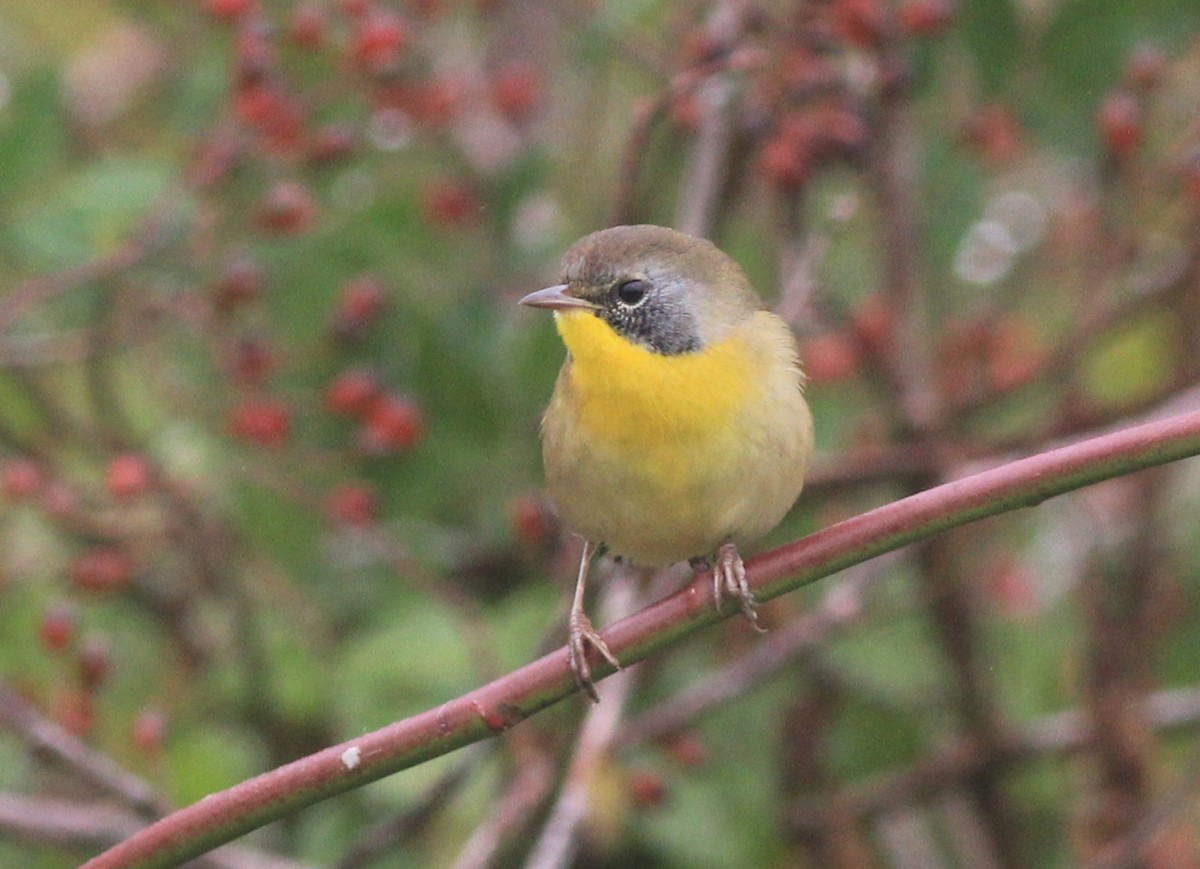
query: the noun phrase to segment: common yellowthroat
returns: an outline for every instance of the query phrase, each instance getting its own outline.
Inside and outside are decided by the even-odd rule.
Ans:
[[[733,598],[756,627],[756,607],[737,546],[763,536],[780,522],[800,493],[814,442],[794,335],[784,321],[766,309],[737,263],[708,241],[655,225],[617,226],[583,237],[564,254],[561,283],[523,297],[520,304],[553,310],[558,331],[568,351],[541,426],[547,488],[566,524],[586,538],[568,627],[570,662],[577,683],[596,701],[585,646],[590,645],[617,667],[621,666],[584,613],[583,600],[589,567],[597,545],[642,566],[660,566],[689,558],[695,567],[713,555],[713,603],[720,611],[725,597]]]

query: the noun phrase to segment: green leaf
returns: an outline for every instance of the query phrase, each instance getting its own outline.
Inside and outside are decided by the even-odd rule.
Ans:
[[[1178,343],[1178,324],[1171,313],[1166,311],[1152,311],[1114,334],[1087,359],[1084,369],[1084,381],[1088,391],[1094,399],[1103,404],[1112,405],[1134,400],[1155,390],[1172,369]]]
[[[16,219],[12,236],[25,268],[36,271],[61,269],[110,251],[126,239],[166,186],[171,173],[164,164],[128,157],[116,157],[103,160],[70,174],[51,188],[47,196],[27,203]]]

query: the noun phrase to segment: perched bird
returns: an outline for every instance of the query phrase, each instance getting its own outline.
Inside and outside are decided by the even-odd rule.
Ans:
[[[583,612],[583,599],[591,558],[598,547],[642,566],[661,566],[688,558],[694,566],[712,562],[714,603],[718,610],[730,596],[757,627],[755,605],[737,547],[770,532],[781,520],[800,493],[814,442],[794,336],[784,321],[766,309],[737,263],[708,241],[655,225],[617,226],[584,237],[565,252],[560,283],[524,297],[520,304],[553,310],[558,331],[568,351],[542,422],[542,446],[548,491],[566,524],[586,539],[569,624],[570,663],[577,683],[596,701],[586,649],[590,645],[616,667],[621,666]]]

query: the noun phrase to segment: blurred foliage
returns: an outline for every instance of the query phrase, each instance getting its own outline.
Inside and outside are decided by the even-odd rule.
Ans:
[[[563,354],[549,320],[516,308],[516,297],[554,280],[558,254],[576,237],[603,224],[621,183],[620,161],[636,106],[694,61],[703,10],[667,3],[420,2],[259,4],[263,25],[222,14],[233,2],[0,1],[0,483],[0,674],[29,701],[182,805],[319,748],[445,701],[561,642],[574,552],[541,496],[537,423]],[[1192,0],[963,0],[943,35],[906,42],[919,143],[919,218],[945,392],[1020,379],[1048,355],[1087,305],[1118,295],[1183,254],[1189,225],[1173,173],[1200,116],[1200,7]],[[831,776],[848,783],[913,763],[955,729],[946,659],[908,564],[890,564],[855,628],[693,724],[707,756],[692,763],[658,742],[614,753],[597,784],[584,865],[709,866],[796,865],[798,846],[779,819],[788,709],[830,679],[840,686],[821,739]],[[1086,652],[1079,600],[1057,582],[1088,558],[1077,538],[1101,493],[965,531],[999,709],[1020,723],[1079,704]],[[822,168],[803,191],[805,221],[825,241],[816,318],[802,322],[820,450],[828,460],[885,440],[876,371],[817,337],[838,334],[879,295],[883,219],[857,158]],[[1160,391],[1193,348],[1173,313],[1155,309],[1082,349],[1078,388],[1094,406],[1122,409]],[[450,757],[328,803],[246,841],[317,863],[333,863],[372,826],[415,807],[456,760]],[[1022,768],[1010,784],[1033,866],[1071,865],[1079,773],[1066,760]],[[716,232],[769,299],[777,297],[779,191],[752,152]],[[1164,619],[1161,683],[1196,684],[1195,609],[1200,553],[1185,517],[1197,507],[1186,478],[1172,489],[1185,508],[1164,512],[1176,616]],[[434,819],[378,865],[447,865],[491,808],[516,760],[488,755]],[[1118,174],[1094,123],[1100,104],[1149,44],[1164,67],[1145,116],[1146,165]],[[1036,219],[1052,224],[990,281],[971,273],[969,231],[1005,192],[1036,198]],[[638,219],[670,223],[685,189],[693,127],[676,115],[654,129],[637,186]],[[986,450],[1035,446],[1063,384],[1035,384],[968,417],[957,436]],[[727,624],[647,666],[632,706],[643,712],[754,642],[745,624]],[[807,497],[764,545],[782,542],[905,492],[899,480]],[[0,791],[86,796],[7,735],[0,736]],[[373,434],[371,413],[331,411],[331,382],[350,368],[367,368],[402,410]],[[1120,279],[1097,271],[1088,225],[1146,234]],[[564,758],[584,707],[580,701],[521,725],[541,751]],[[0,865],[73,866],[84,853],[0,836]],[[777,52],[807,4],[769,3],[747,41]],[[142,456],[150,480],[127,496],[112,482],[114,456]],[[79,675],[85,638],[101,638],[111,660],[98,686]],[[776,626],[822,597],[821,586],[766,608]],[[402,32],[362,36],[363,21],[381,9]],[[121,553],[107,580],[87,558],[105,544]],[[629,785],[641,773],[666,787],[660,803]],[[64,642],[46,639],[54,612],[70,614]],[[864,65],[852,46],[837,65],[851,81]],[[318,21],[311,45],[299,36],[303,9]],[[500,863],[516,866],[524,854],[512,843]]]

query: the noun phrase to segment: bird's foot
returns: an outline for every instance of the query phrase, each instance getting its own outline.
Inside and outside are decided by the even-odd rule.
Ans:
[[[599,703],[599,698],[591,674],[591,669],[587,659],[587,646],[591,646],[615,668],[620,671],[621,665],[602,637],[593,627],[587,616],[581,611],[573,611],[568,622],[568,646],[570,667],[576,683],[590,698],[594,702]]]
[[[726,597],[734,599],[738,604],[744,616],[755,630],[761,633],[767,632],[758,623],[758,603],[749,587],[744,563],[733,542],[724,543],[718,550],[715,563],[712,569],[714,606],[720,612]]]

